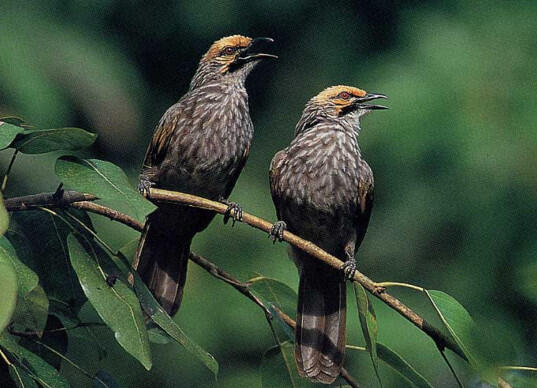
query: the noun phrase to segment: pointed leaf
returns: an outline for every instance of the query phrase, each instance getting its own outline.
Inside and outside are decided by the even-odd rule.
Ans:
[[[249,290],[260,299],[268,309],[272,303],[273,304],[282,311],[291,316],[295,316],[296,312],[297,298],[296,292],[287,285],[277,280],[262,276],[258,276],[249,280],[248,283],[250,283]]]
[[[285,341],[280,344],[282,346],[276,346],[269,349],[264,353],[260,369],[262,388],[279,388],[283,387],[302,388],[313,388],[318,386],[299,376],[294,356],[294,347],[293,343],[289,341]]]
[[[148,371],[151,367],[151,358],[148,337],[139,303],[133,291],[119,278],[111,287],[106,281],[107,276],[100,263],[98,255],[93,246],[88,246],[91,256],[78,238],[71,234],[67,240],[68,249],[72,265],[76,273],[85,294],[101,318],[114,332],[116,340],[127,352],[140,361]]]
[[[15,312],[13,318],[13,328],[19,331],[26,331],[37,332],[40,337],[46,325],[48,314],[49,301],[42,287],[38,285],[27,294],[19,296]]]
[[[158,302],[157,302],[140,277],[137,272],[133,272],[134,282],[134,288],[145,313],[149,315],[155,324],[156,324],[189,352],[196,357],[213,373],[216,379],[218,373],[219,367],[218,363],[214,357],[189,338],[182,330],[162,308]]]
[[[11,361],[20,369],[24,371],[45,388],[65,388],[69,387],[69,384],[65,378],[60,375],[58,371],[32,352],[21,346],[17,343],[13,337],[4,332],[5,333],[0,334],[0,346],[6,350],[13,359]]]
[[[386,346],[380,343],[377,343],[377,349],[379,358],[386,363],[391,367],[410,383],[414,386],[418,388],[432,388],[432,385],[418,372],[407,362],[399,355],[395,352]]]
[[[3,235],[0,239],[0,254],[11,262],[17,274],[18,282],[19,295],[22,296],[26,295],[38,285],[39,279],[37,275],[26,265],[20,261],[15,249],[9,240]]]
[[[6,235],[15,248],[21,261],[40,274],[39,280],[49,298],[62,301],[71,307],[75,315],[86,300],[70,262],[66,240],[71,230],[66,224],[51,214],[39,211],[13,212],[12,221]],[[75,212],[76,216],[82,219],[84,223],[91,226],[91,222],[84,212]]]
[[[13,141],[19,133],[23,132],[24,129],[18,126],[8,123],[4,121],[0,121],[0,150],[4,149],[10,146]]]
[[[14,248],[8,239],[4,235],[0,239],[0,256],[10,261],[17,274],[18,292],[17,303],[13,317],[15,329],[21,331],[27,330],[39,332],[42,331],[46,323],[48,311],[48,299],[42,288],[38,284],[39,279],[35,273],[20,260]]]
[[[9,216],[3,202],[2,194],[0,192],[0,236],[1,236],[8,230],[9,222]]]
[[[472,366],[477,369],[481,369],[481,362],[477,357],[479,352],[476,346],[476,340],[479,336],[475,323],[469,314],[461,304],[449,295],[443,292],[435,290],[424,290],[425,293],[429,299],[442,322],[455,342],[460,348]]]
[[[143,197],[138,191],[131,187],[125,174],[119,167],[109,162],[93,159],[86,160],[70,156],[65,156],[57,159],[55,170],[58,177],[68,186],[82,192],[91,193],[99,197],[103,203],[108,205],[113,208],[128,214],[132,216],[142,223],[147,215],[156,209],[154,205]]]
[[[57,129],[33,130],[26,130],[18,135],[15,140],[11,145],[20,152],[28,154],[38,154],[61,150],[77,150],[91,146],[96,141],[97,135],[79,128],[59,128]]]
[[[0,250],[0,328],[0,334],[9,323],[15,310],[18,289],[17,284],[17,277],[12,263],[9,258],[5,257],[4,251]]]
[[[369,300],[365,290],[360,284],[355,282],[353,285],[358,309],[359,317],[367,349],[370,355],[376,375],[380,385],[383,386],[380,378],[378,367],[377,342],[378,332],[376,317],[373,307]]]

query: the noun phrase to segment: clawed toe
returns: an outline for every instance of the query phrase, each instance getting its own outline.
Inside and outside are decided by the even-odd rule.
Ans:
[[[278,222],[274,223],[272,227],[268,237],[272,239],[274,245],[277,239],[280,242],[284,241],[283,240],[283,236],[284,232],[287,228],[286,222],[282,221],[276,221]]]
[[[341,269],[342,269],[344,273],[346,278],[352,281],[357,270],[357,265],[356,260],[352,259],[350,259],[342,264]]]
[[[138,189],[140,193],[146,197],[149,197],[150,191],[151,188],[155,186],[155,183],[150,181],[146,179],[140,179],[138,186]]]
[[[230,218],[232,219],[232,227],[234,226],[236,221],[242,221],[243,217],[243,211],[241,206],[237,203],[225,200],[226,199],[221,199],[221,202],[227,205],[228,206],[224,214],[224,216],[223,221],[226,225]]]

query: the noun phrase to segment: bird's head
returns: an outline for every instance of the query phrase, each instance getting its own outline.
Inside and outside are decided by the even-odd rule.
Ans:
[[[348,115],[356,115],[360,117],[373,110],[387,109],[387,107],[379,105],[366,104],[370,101],[381,98],[387,98],[384,94],[370,93],[358,88],[350,86],[339,85],[327,88],[310,100],[311,104],[321,109],[330,116],[337,117],[342,117]]]
[[[260,52],[259,50],[263,43],[273,43],[273,38],[251,38],[239,35],[234,35],[222,38],[213,43],[207,52],[202,58],[195,76],[192,82],[192,86],[197,86],[207,81],[217,79],[226,79],[244,81],[246,77],[257,63],[263,59],[268,58],[277,59],[276,55]]]
[[[373,110],[389,109],[383,105],[366,104],[370,101],[381,98],[387,98],[385,95],[376,93],[369,93],[361,89],[351,86],[339,85],[327,88],[315,96],[307,103],[302,116],[296,128],[295,134],[303,132],[309,128],[319,123],[346,124],[354,127],[359,125],[359,118]]]

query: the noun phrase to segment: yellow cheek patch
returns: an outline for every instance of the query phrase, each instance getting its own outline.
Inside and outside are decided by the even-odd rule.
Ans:
[[[209,49],[203,58],[204,61],[208,61],[213,59],[219,56],[223,48],[227,46],[231,46],[235,47],[238,46],[243,47],[247,47],[250,43],[252,39],[241,35],[234,35],[232,36],[224,37],[214,42]]]

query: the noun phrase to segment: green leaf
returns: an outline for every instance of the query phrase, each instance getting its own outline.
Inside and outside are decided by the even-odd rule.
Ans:
[[[369,300],[365,290],[360,284],[355,282],[353,285],[358,309],[359,317],[367,349],[370,355],[376,375],[380,385],[382,386],[378,366],[377,344],[378,330],[375,312],[372,305]]]
[[[18,284],[19,296],[25,296],[38,285],[39,279],[37,275],[29,267],[19,260],[19,258],[11,242],[3,235],[0,239],[0,254],[11,262],[17,274]]]
[[[0,250],[0,328],[0,334],[9,323],[15,310],[18,289],[17,284],[17,278],[15,270],[9,258],[4,256],[4,251]]]
[[[38,154],[61,150],[77,150],[91,146],[95,141],[98,135],[79,128],[59,128],[57,129],[33,130],[26,130],[18,135],[15,140],[11,145],[20,152],[28,154]]]
[[[42,287],[38,285],[35,288],[25,295],[19,297],[13,319],[13,327],[19,331],[27,331],[37,332],[40,337],[46,325],[48,315],[49,301]]]
[[[311,388],[320,386],[309,382],[306,378],[299,377],[294,355],[294,347],[293,343],[289,341],[285,341],[280,344],[269,349],[265,352],[263,356],[260,370],[262,386],[264,388],[279,388],[283,387],[304,388]]]
[[[0,193],[0,236],[1,236],[8,230],[9,222],[9,216],[7,211],[4,205],[2,196]]]
[[[72,234],[67,239],[68,249],[72,265],[77,275],[83,290],[89,301],[103,320],[114,332],[116,340],[125,350],[142,363],[145,368],[149,370],[152,366],[148,337],[138,299],[132,290],[120,278],[111,287],[106,281],[107,276],[102,267],[97,253],[92,245],[88,246],[91,256],[77,237]]]
[[[51,214],[40,211],[30,211],[26,212],[17,212],[13,213],[10,227],[6,236],[13,244],[21,261],[40,274],[39,280],[49,298],[59,300],[69,304],[75,315],[86,300],[70,262],[66,241],[71,229],[68,225]],[[78,211],[74,213],[88,225],[92,224],[84,212]]]
[[[478,369],[482,369],[482,362],[477,356],[479,352],[477,348],[476,340],[480,337],[475,323],[469,314],[461,304],[449,295],[443,292],[435,290],[424,290],[432,305],[436,312],[456,344],[459,346],[473,368]]]
[[[431,384],[418,372],[407,362],[399,355],[395,352],[386,346],[381,343],[377,343],[377,350],[379,358],[385,362],[397,372],[406,380],[413,385],[418,388],[432,388]]]
[[[16,138],[17,134],[21,133],[25,130],[18,126],[2,121],[0,121],[0,150],[4,149],[10,146],[15,138]]]
[[[5,333],[0,334],[0,346],[6,350],[13,359],[12,362],[16,365],[18,369],[22,369],[26,373],[45,388],[65,388],[69,387],[69,384],[65,378],[60,375],[58,371],[32,352],[21,346],[17,343],[13,337],[4,332]]]
[[[9,366],[9,373],[12,380],[18,388],[38,388],[38,386],[31,376],[23,370],[23,369],[12,363]]]
[[[275,305],[280,310],[284,312],[288,315],[292,316],[296,315],[297,296],[296,292],[287,285],[277,280],[262,276],[258,276],[249,280],[248,283],[250,283],[249,290],[263,302],[268,309],[271,304]]]
[[[156,206],[144,198],[138,191],[131,187],[125,174],[119,167],[109,162],[93,159],[86,160],[70,156],[65,156],[57,159],[55,170],[58,177],[68,186],[79,191],[93,194],[99,197],[103,203],[113,208],[128,214],[132,216],[142,223],[147,215],[156,209]]]
[[[135,290],[143,309],[159,327],[182,346],[189,352],[196,357],[213,373],[216,379],[218,373],[219,367],[218,363],[213,356],[202,348],[188,337],[182,330],[162,308],[147,288],[143,281],[137,273],[133,271],[134,281],[134,286]]]
[[[14,328],[21,331],[27,330],[41,332],[46,323],[48,312],[48,299],[43,289],[38,284],[39,279],[35,273],[20,260],[15,250],[9,240],[4,235],[0,239],[0,256],[9,261],[12,265],[17,275],[18,290],[17,292],[18,296],[15,311],[13,316]]]

